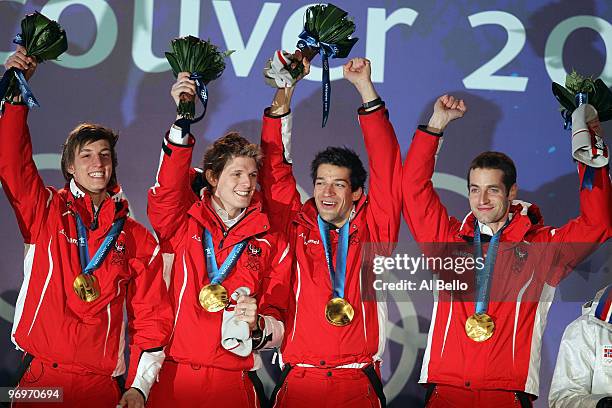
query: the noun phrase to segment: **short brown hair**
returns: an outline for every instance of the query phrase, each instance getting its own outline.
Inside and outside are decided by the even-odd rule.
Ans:
[[[87,144],[101,140],[106,140],[109,144],[111,150],[112,166],[112,174],[109,183],[109,188],[117,184],[116,173],[116,168],[118,164],[115,146],[119,136],[109,128],[97,124],[87,123],[81,123],[71,131],[62,147],[61,168],[64,178],[68,182],[74,177],[68,171],[68,166],[74,162],[75,156],[75,152],[82,147]]]
[[[262,157],[261,151],[258,145],[251,143],[237,132],[231,132],[218,139],[210,146],[209,146],[204,154],[202,168],[205,175],[207,170],[211,170],[214,178],[218,179],[226,165],[229,161],[236,157],[246,157],[254,159],[258,168],[260,166]],[[205,176],[203,180],[207,189],[213,189]]]
[[[476,169],[497,169],[502,171],[503,175],[503,183],[506,188],[506,193],[509,193],[512,186],[516,183],[517,177],[517,173],[515,165],[511,158],[504,153],[493,151],[488,151],[480,154],[475,158],[473,160],[468,171],[467,180],[469,190],[470,178],[469,178],[471,170]]]

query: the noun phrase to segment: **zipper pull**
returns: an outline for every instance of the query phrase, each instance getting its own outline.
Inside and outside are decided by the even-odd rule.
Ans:
[[[96,210],[92,200],[92,206],[93,220],[90,226],[90,230],[92,230],[92,231],[97,229],[99,225],[98,222],[98,215],[100,211],[103,204],[103,201],[100,205],[97,210]]]

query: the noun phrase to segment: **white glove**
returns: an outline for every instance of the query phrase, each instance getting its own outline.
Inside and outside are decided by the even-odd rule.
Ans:
[[[263,72],[265,78],[265,82],[272,87],[277,88],[285,88],[292,87],[296,81],[285,67],[291,63],[292,54],[281,50],[276,50],[272,58],[270,58],[267,62]]]
[[[605,167],[608,163],[608,150],[602,137],[589,131],[588,123],[599,118],[597,111],[591,104],[583,104],[576,109],[572,114],[572,155],[574,159],[594,168]]]
[[[237,319],[235,312],[237,301],[240,295],[246,296],[250,295],[250,289],[246,287],[240,287],[235,290],[230,299],[230,303],[223,312],[223,319],[221,329],[221,345],[227,350],[240,356],[245,357],[252,353],[252,340],[250,336],[250,329],[248,323]]]

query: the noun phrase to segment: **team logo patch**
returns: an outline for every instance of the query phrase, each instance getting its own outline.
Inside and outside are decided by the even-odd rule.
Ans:
[[[261,260],[262,248],[252,243],[249,243],[247,247],[247,252],[246,250],[247,258],[244,265],[247,269],[254,271],[257,274],[261,269]]]
[[[262,251],[261,247],[259,247],[251,243],[248,244],[249,255],[256,256],[260,256]]]
[[[528,250],[524,246],[520,245],[515,246],[514,251],[514,261],[511,268],[513,272],[518,273],[522,270],[528,258]]]
[[[612,366],[612,345],[606,345],[602,346],[602,364],[605,366]]]
[[[116,241],[113,249],[111,262],[113,263],[111,264],[120,264],[120,265],[125,263],[125,251],[126,253],[125,243],[122,241]]]

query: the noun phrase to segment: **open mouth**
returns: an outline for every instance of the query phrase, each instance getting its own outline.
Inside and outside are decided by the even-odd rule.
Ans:
[[[243,197],[245,198],[250,196],[251,192],[249,191],[234,191],[238,196]]]
[[[336,202],[323,200],[321,201],[320,202],[322,207],[328,209],[334,208],[337,204]]]
[[[88,173],[89,176],[93,178],[104,178],[104,172],[98,171],[96,172],[92,172]]]

